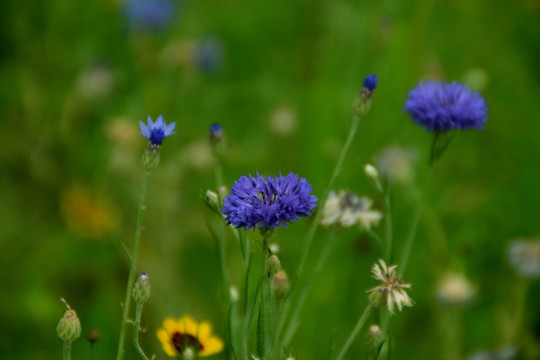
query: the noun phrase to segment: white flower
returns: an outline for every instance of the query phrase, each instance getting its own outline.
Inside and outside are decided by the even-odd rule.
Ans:
[[[324,205],[321,223],[324,227],[338,224],[344,227],[350,227],[357,224],[363,229],[369,230],[373,225],[377,225],[382,218],[382,213],[371,210],[372,200],[366,197],[359,197],[355,194],[341,190],[337,195],[332,191],[329,195]]]
[[[463,305],[472,301],[477,291],[465,275],[458,273],[452,273],[447,275],[440,281],[436,291],[436,296],[442,303],[452,305]]]
[[[413,302],[408,295],[405,290],[410,288],[411,284],[403,283],[401,274],[398,275],[396,271],[398,265],[387,266],[384,260],[380,259],[379,264],[375,263],[372,268],[373,278],[384,283],[368,291],[371,292],[370,299],[374,306],[386,305],[391,313],[394,314],[394,305],[396,305],[401,312],[403,306],[411,307]]]
[[[525,278],[536,278],[540,277],[540,241],[536,240],[516,240],[511,243],[509,247],[509,262],[520,275]]]
[[[416,161],[417,155],[416,151],[396,146],[392,146],[385,149],[380,153],[376,160],[377,168],[383,176],[387,176],[390,181],[394,181],[401,184],[409,184],[414,178],[413,163]]]

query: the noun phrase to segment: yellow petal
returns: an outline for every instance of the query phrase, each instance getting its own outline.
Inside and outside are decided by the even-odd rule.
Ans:
[[[176,332],[180,332],[179,325],[173,318],[166,318],[163,323],[163,326],[166,331],[169,335],[171,335]]]
[[[157,336],[160,341],[162,345],[163,350],[170,356],[173,357],[177,354],[174,347],[166,330],[164,329],[159,329],[157,332]]]
[[[203,341],[202,343],[203,349],[199,354],[200,357],[208,356],[221,352],[223,349],[224,344],[223,344],[222,340],[216,337],[210,337]]]
[[[198,331],[198,336],[197,336],[201,342],[210,337],[211,335],[212,328],[210,323],[204,321],[199,324]]]
[[[198,323],[189,316],[183,316],[178,320],[179,330],[181,333],[186,334],[193,335],[191,336],[197,337]]]

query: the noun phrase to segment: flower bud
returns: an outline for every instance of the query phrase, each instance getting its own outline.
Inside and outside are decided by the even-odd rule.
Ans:
[[[366,176],[374,181],[378,181],[379,177],[378,171],[377,170],[374,166],[370,164],[366,164],[364,168],[364,173],[365,171]]]
[[[189,346],[185,348],[182,353],[182,359],[189,360],[193,360],[197,358],[196,353],[192,347]]]
[[[218,194],[220,198],[220,199],[224,199],[228,194],[229,192],[227,187],[223,185],[220,185],[218,189]]]
[[[288,292],[290,288],[290,283],[287,275],[285,271],[281,270],[279,271],[278,271],[274,277],[273,282],[273,288],[276,298],[277,302],[279,302],[284,299]]]
[[[211,190],[207,190],[205,195],[205,199],[204,200],[207,206],[212,210],[218,213],[220,213],[221,209],[220,199],[217,193],[216,192]]]
[[[281,264],[279,258],[275,255],[273,255],[268,258],[267,263],[267,272],[269,277],[272,277],[276,275],[281,269]]]
[[[148,147],[147,148],[143,153],[141,161],[145,169],[145,170],[149,171],[157,167],[159,163],[160,159],[160,146],[149,143]]]
[[[275,243],[271,243],[270,245],[269,243],[269,250],[270,250],[272,254],[279,254],[279,244]]]
[[[230,295],[231,301],[232,303],[236,303],[239,299],[239,293],[237,287],[233,286],[231,286],[230,289]]]
[[[148,300],[150,296],[151,290],[149,279],[146,273],[142,272],[137,280],[134,285],[133,289],[132,294],[134,301],[138,304],[142,304]]]
[[[355,100],[354,107],[354,114],[359,117],[361,117],[368,113],[370,109],[371,105],[371,97],[374,90],[377,84],[378,80],[377,76],[371,74],[366,77],[362,88],[360,92]]]
[[[80,321],[77,316],[75,311],[71,309],[67,303],[62,299],[67,308],[67,309],[64,315],[60,320],[57,327],[57,332],[59,337],[65,342],[71,342],[75,340],[80,336],[81,332],[81,326]]]
[[[100,335],[98,331],[94,330],[88,330],[86,334],[86,339],[92,344],[98,341],[100,337]]]
[[[223,140],[224,136],[223,128],[221,124],[219,123],[214,123],[210,126],[209,131],[209,135],[210,141],[213,145],[214,144],[218,143]]]
[[[382,339],[382,334],[381,330],[379,326],[375,324],[374,324],[369,327],[368,331],[367,336],[368,343],[370,347],[379,345]]]
[[[387,304],[387,300],[384,292],[379,290],[380,289],[375,289],[369,293],[369,301],[371,305],[375,308],[385,307]]]

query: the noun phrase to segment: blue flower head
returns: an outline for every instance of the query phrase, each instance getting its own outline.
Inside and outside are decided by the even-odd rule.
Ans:
[[[482,130],[487,119],[487,104],[484,98],[477,92],[472,92],[470,88],[465,85],[456,82],[446,83],[428,80],[420,83],[413,89],[409,92],[408,97],[405,103],[404,111],[408,112],[416,123],[424,126],[426,130],[442,132],[455,129],[473,129]]]
[[[126,0],[125,5],[125,11],[128,18],[129,25],[133,28],[144,29],[157,29],[162,28],[171,22],[175,11],[175,6],[171,0]]]
[[[231,194],[225,197],[222,212],[226,217],[226,221],[238,228],[269,229],[282,226],[286,228],[288,222],[297,221],[301,217],[310,216],[312,211],[316,206],[317,198],[311,194],[312,188],[305,178],[301,178],[292,172],[286,176],[273,177],[268,175],[266,179],[257,173],[255,177],[250,175],[247,177],[243,176],[238,179],[231,188]]]
[[[363,88],[366,88],[371,94],[375,88],[378,82],[378,79],[376,75],[370,74],[364,80]]]
[[[175,134],[174,130],[176,123],[176,121],[168,125],[166,123],[163,119],[163,115],[159,115],[155,123],[154,124],[149,114],[147,120],[146,126],[142,121],[139,120],[140,127],[141,131],[138,132],[149,140],[151,145],[159,147],[162,143],[165,137]]]
[[[211,141],[214,142],[220,141],[223,137],[224,134],[222,125],[219,123],[214,123],[210,125],[209,130],[209,136]]]

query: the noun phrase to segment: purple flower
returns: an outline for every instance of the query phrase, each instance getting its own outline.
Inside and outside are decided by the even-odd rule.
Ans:
[[[168,125],[166,123],[163,119],[163,115],[159,115],[155,123],[153,123],[151,118],[148,114],[147,122],[146,126],[142,121],[139,120],[141,131],[138,132],[149,140],[151,145],[159,146],[163,143],[164,138],[170,135],[175,134],[174,130],[176,123],[176,121]]]
[[[216,142],[220,141],[223,137],[224,134],[222,125],[219,123],[214,123],[210,125],[209,130],[209,135],[210,139],[212,142]]]
[[[231,194],[225,197],[222,212],[226,217],[227,222],[239,228],[252,229],[287,227],[287,222],[298,221],[299,217],[310,216],[310,212],[318,205],[314,204],[318,199],[311,194],[312,188],[305,178],[301,178],[292,172],[286,176],[273,177],[268,175],[266,179],[257,173],[255,177],[247,177],[243,176],[238,179],[231,188]]]
[[[135,28],[156,29],[165,27],[169,23],[171,22],[175,9],[173,2],[170,0],[126,0],[125,9],[131,28]]]
[[[378,79],[376,75],[370,74],[364,80],[363,88],[366,88],[371,94],[375,88],[378,82]]]
[[[487,104],[484,98],[477,92],[471,92],[471,89],[465,85],[456,82],[448,83],[443,83],[439,81],[428,81],[419,84],[409,92],[408,97],[405,103],[404,111],[408,112],[417,123],[423,125],[427,130],[440,132],[455,129],[459,129],[463,130],[471,128],[481,130],[485,127],[483,125],[487,120]]]

